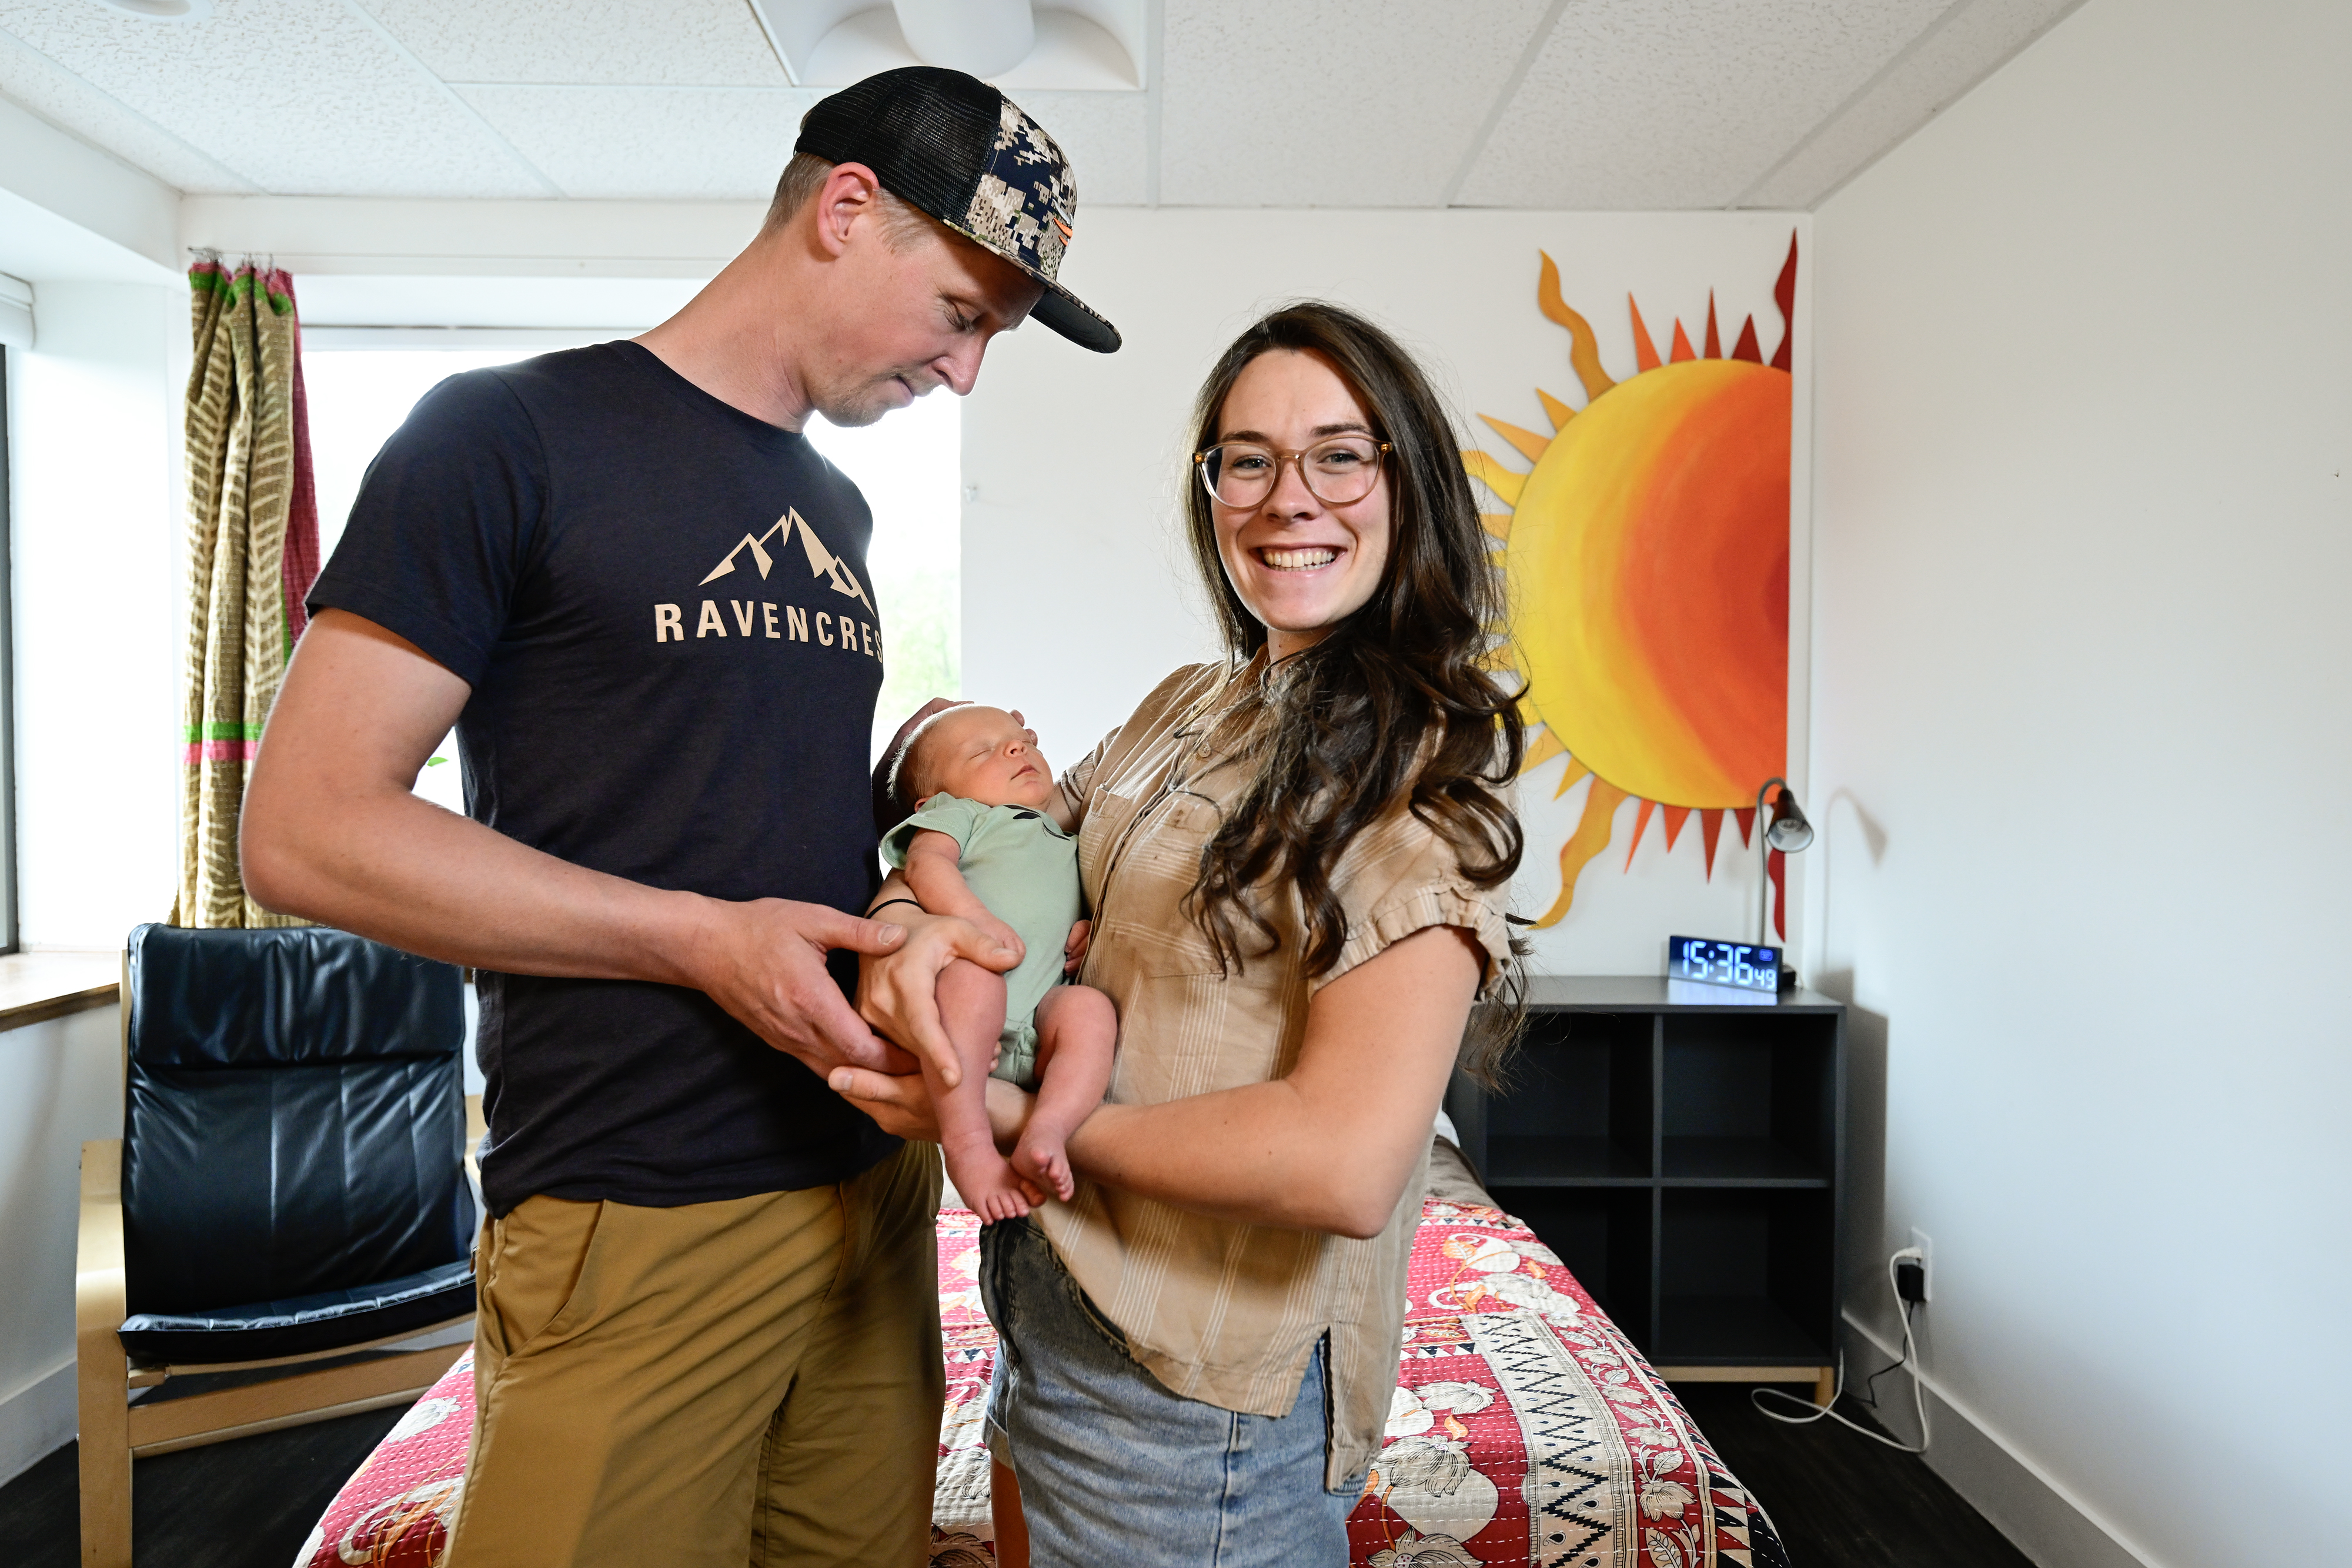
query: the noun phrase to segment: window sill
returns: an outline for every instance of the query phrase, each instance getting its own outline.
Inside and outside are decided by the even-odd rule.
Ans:
[[[118,999],[122,955],[117,950],[42,951],[0,956],[0,1032],[115,1003]]]

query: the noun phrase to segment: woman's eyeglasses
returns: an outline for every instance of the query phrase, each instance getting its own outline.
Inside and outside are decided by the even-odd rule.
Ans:
[[[1255,443],[1227,442],[1195,454],[1193,460],[1202,482],[1214,499],[1231,507],[1252,507],[1261,503],[1273,488],[1283,463],[1296,462],[1303,484],[1315,497],[1328,506],[1343,506],[1364,498],[1377,483],[1382,455],[1392,450],[1391,444],[1350,435],[1332,438],[1300,451],[1283,451]]]

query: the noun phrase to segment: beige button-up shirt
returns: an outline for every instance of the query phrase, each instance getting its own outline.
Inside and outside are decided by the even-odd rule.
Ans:
[[[1264,656],[1243,668],[1196,666],[1171,674],[1097,751],[1065,773],[1060,786],[1078,822],[1080,872],[1094,925],[1082,980],[1105,991],[1117,1005],[1121,1030],[1109,1103],[1146,1105],[1281,1078],[1296,1063],[1313,992],[1403,937],[1441,924],[1471,930],[1487,950],[1490,982],[1509,953],[1502,889],[1480,891],[1461,875],[1454,853],[1432,830],[1403,811],[1358,835],[1330,879],[1348,917],[1348,938],[1337,967],[1312,980],[1303,972],[1303,912],[1294,893],[1265,912],[1282,936],[1279,950],[1225,975],[1208,939],[1181,906],[1198,874],[1200,852],[1226,807],[1247,789],[1249,772],[1209,749],[1216,716],[1261,676]],[[1081,1179],[1075,1199],[1038,1211],[1045,1232],[1078,1283],[1127,1337],[1132,1354],[1174,1393],[1240,1412],[1280,1416],[1292,1406],[1315,1343],[1328,1333],[1333,1403],[1327,1485],[1363,1474],[1379,1448],[1397,1372],[1410,1247],[1420,1218],[1425,1150],[1385,1228],[1370,1240],[1218,1220]]]

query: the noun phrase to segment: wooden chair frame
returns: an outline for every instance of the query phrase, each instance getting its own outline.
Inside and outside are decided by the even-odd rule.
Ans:
[[[82,1147],[76,1284],[76,1348],[79,1412],[79,1522],[82,1568],[132,1568],[132,1459],[415,1401],[446,1372],[467,1346],[462,1343],[304,1371],[306,1365],[422,1337],[471,1321],[471,1312],[377,1340],[295,1356],[204,1364],[133,1364],[118,1334],[127,1312],[121,1177],[121,1139],[89,1141]],[[278,1377],[152,1404],[131,1404],[133,1391],[160,1386],[175,1375],[278,1368],[290,1369]],[[472,1171],[480,1115],[478,1097],[469,1097],[467,1166]],[[129,991],[126,956],[123,1009],[127,1074]]]

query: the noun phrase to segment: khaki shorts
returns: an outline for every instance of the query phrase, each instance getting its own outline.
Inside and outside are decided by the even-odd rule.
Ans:
[[[865,1174],[838,1185],[667,1209],[534,1197],[485,1227],[478,1260],[477,1421],[466,1489],[446,1568],[686,1565],[722,1568],[923,1563],[927,1552],[942,1396],[934,1223],[941,1178],[937,1145],[910,1143]]]

